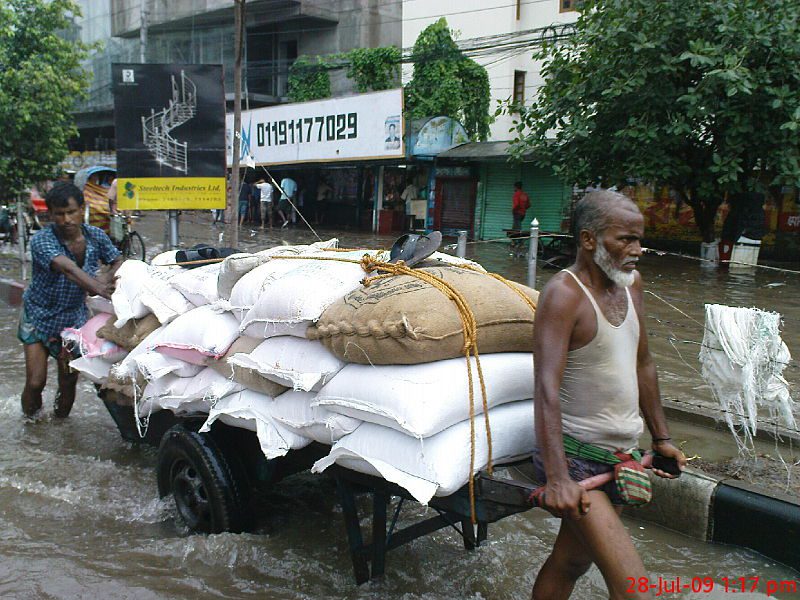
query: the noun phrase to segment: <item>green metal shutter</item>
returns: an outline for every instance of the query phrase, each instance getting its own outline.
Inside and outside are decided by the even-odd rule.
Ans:
[[[512,218],[511,209],[514,190],[513,183],[520,180],[521,170],[518,166],[513,166],[505,163],[497,164],[491,163],[486,165],[484,180],[484,204],[482,208],[481,230],[480,239],[492,239],[505,237],[504,229],[510,229],[512,225]]]
[[[533,218],[538,219],[541,232],[560,232],[564,208],[569,196],[569,189],[551,171],[539,168],[531,164],[524,164],[522,168],[522,176],[523,188],[530,197],[531,207],[525,215],[525,226],[528,227]]]

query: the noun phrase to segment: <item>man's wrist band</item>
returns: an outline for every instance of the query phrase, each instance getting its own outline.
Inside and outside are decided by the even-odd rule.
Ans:
[[[656,443],[666,441],[671,441],[671,437],[666,437],[662,438],[654,438],[652,439],[652,443]]]

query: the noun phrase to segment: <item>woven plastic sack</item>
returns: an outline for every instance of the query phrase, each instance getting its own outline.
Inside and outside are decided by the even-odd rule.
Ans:
[[[262,452],[268,460],[286,455],[290,450],[303,448],[313,441],[309,438],[299,436],[284,427],[272,416],[273,398],[248,390],[231,394],[217,401],[210,409],[208,419],[199,431],[210,431],[212,425],[217,420],[234,427],[244,428],[255,432],[258,438]]]
[[[367,422],[336,443],[328,456],[321,459],[312,467],[312,472],[320,473],[334,463],[358,472],[380,477],[403,487],[419,502],[426,505],[433,496],[444,496],[452,494],[468,483],[469,475],[471,439],[469,419],[450,427],[432,437],[421,440],[392,429]],[[492,408],[489,413],[492,436],[492,454],[494,465],[509,462],[531,455],[536,445],[534,431],[534,408],[531,399]],[[487,467],[488,448],[483,418],[476,418],[475,423],[475,473]]]
[[[290,390],[276,397],[271,411],[275,420],[287,429],[299,435],[310,438],[323,444],[330,445],[345,435],[352,432],[362,424],[359,420],[332,412],[320,406],[311,406],[315,397],[314,393]]]
[[[227,360],[235,372],[240,368],[255,370],[266,379],[297,390],[307,391],[318,390],[344,367],[343,363],[319,343],[290,336],[282,336],[265,340],[249,354],[235,354]]]
[[[348,364],[327,384],[319,391],[315,404],[335,412],[402,431],[406,434],[421,438],[429,437],[469,417],[469,389],[466,359],[460,358],[415,365],[375,366]],[[526,353],[502,353],[480,356],[489,407],[533,397],[533,355]],[[476,361],[471,359],[475,415],[483,412],[481,389],[478,382]]]

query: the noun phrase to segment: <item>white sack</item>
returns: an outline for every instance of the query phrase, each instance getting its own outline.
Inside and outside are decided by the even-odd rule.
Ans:
[[[318,394],[316,404],[338,413],[393,428],[413,436],[423,438],[433,435],[469,417],[469,391],[466,359],[454,358],[435,362],[412,365],[388,365],[376,366],[353,364],[346,365]],[[529,353],[497,353],[480,356],[489,407],[533,397],[533,355]],[[483,412],[482,398],[475,360],[471,358],[475,415]]]
[[[248,390],[244,390],[222,398],[210,409],[208,418],[200,431],[205,432],[210,430],[212,424],[218,419],[231,426],[244,428],[256,432],[262,451],[267,459],[275,458],[286,455],[289,450],[302,448],[310,444],[312,440],[298,435],[285,428],[273,418],[271,410],[274,400],[268,396]]]
[[[100,313],[113,314],[114,310],[113,305],[111,301],[101,296],[88,296],[86,302],[87,306],[93,315]]]
[[[150,310],[162,324],[168,324],[179,316],[193,309],[194,305],[185,298],[181,292],[174,288],[166,281],[152,276],[143,283],[139,296],[140,302]]]
[[[128,320],[141,318],[151,312],[140,300],[140,294],[142,287],[148,276],[148,268],[145,262],[128,259],[120,266],[115,275],[116,286],[111,298],[114,313],[117,318],[114,324],[116,328],[121,328]]]
[[[166,327],[162,326],[152,332],[138,345],[120,362],[114,365],[112,369],[115,377],[123,381],[128,381],[134,379],[139,370],[137,362],[138,358],[148,352],[157,342]]]
[[[169,374],[149,382],[143,391],[143,398],[147,401],[151,401],[153,405],[162,408],[174,409],[185,403],[200,400],[211,402],[226,395],[242,390],[242,386],[225,378],[212,369],[206,367],[197,376],[184,378]]]
[[[205,367],[187,362],[177,358],[153,351],[148,351],[135,356],[133,360],[139,371],[147,380],[151,381],[171,374],[177,377],[186,378],[193,377],[201,372]]]
[[[353,432],[361,424],[359,420],[332,412],[322,407],[311,405],[316,395],[311,392],[289,390],[276,397],[271,411],[275,419],[289,431],[327,445],[331,445],[343,436]]]
[[[202,306],[194,309],[182,315],[165,327],[156,344],[151,347],[157,350],[166,348],[195,351],[199,355],[206,357],[217,358],[221,357],[238,337],[238,322],[230,313],[218,312],[209,306]],[[202,363],[202,360],[191,360],[185,358],[188,362]]]
[[[168,250],[170,251],[165,251],[153,257],[150,263],[152,266],[161,267],[165,265],[169,265],[173,266],[177,263],[176,257],[178,250]]]
[[[255,254],[247,253],[239,253],[229,256],[222,262],[218,280],[218,296],[222,299],[230,299],[234,285],[247,273],[268,261],[272,256],[281,255],[298,255],[308,252],[317,252],[324,248],[335,247],[339,244],[336,238],[323,242],[319,242],[309,245],[300,245],[292,246],[286,245],[276,246],[259,252]]]
[[[236,353],[227,360],[236,372],[237,368],[253,369],[267,379],[297,390],[307,391],[318,390],[344,367],[345,363],[340,360],[318,341],[313,341],[290,336],[280,336],[265,340],[249,354]]]
[[[262,293],[252,308],[243,319],[240,329],[243,335],[266,338],[277,335],[287,335],[304,336],[308,325],[317,320],[325,309],[348,293],[359,287],[366,274],[359,264],[329,260],[313,260],[308,263],[301,261],[302,265],[288,272],[269,284],[267,293]],[[358,260],[368,251],[324,253],[325,258],[334,258]]]
[[[211,264],[192,269],[183,269],[183,272],[170,279],[170,285],[179,292],[191,303],[195,306],[204,306],[218,301],[217,281],[221,266],[217,264]]]
[[[425,505],[434,496],[447,496],[457,491],[468,482],[470,459],[470,422],[466,420],[450,427],[430,438],[421,440],[379,425],[364,423],[354,432],[344,437],[336,443],[328,456],[321,459],[312,467],[312,472],[318,473],[335,463],[352,470],[384,478],[405,488],[418,501]],[[489,412],[492,441],[493,464],[500,464],[521,458],[532,453],[535,447],[534,426],[534,409],[532,399],[492,408]],[[488,453],[484,421],[481,416],[475,419],[475,473],[487,467]]]
[[[70,367],[86,376],[91,381],[97,384],[104,385],[108,380],[109,373],[113,363],[106,360],[100,357],[89,358],[85,357],[81,357],[73,360],[69,363]]]
[[[265,262],[242,276],[234,286],[231,292],[229,303],[224,307],[233,313],[240,322],[253,306],[264,291],[272,282],[290,271],[308,263],[302,260],[294,259],[272,259],[267,257]]]

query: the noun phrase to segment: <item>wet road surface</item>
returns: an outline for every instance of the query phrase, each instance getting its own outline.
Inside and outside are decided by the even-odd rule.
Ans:
[[[81,381],[74,414],[66,421],[22,422],[18,398],[24,381],[22,349],[15,339],[16,310],[0,305],[0,489],[0,597],[5,598],[353,598],[431,599],[480,598],[505,599],[528,598],[535,575],[553,543],[559,522],[542,511],[530,511],[490,526],[488,543],[475,552],[464,551],[455,533],[442,530],[391,552],[384,580],[358,587],[354,585],[343,523],[333,487],[325,478],[304,474],[284,481],[265,500],[265,509],[257,531],[251,534],[188,535],[175,524],[172,504],[158,500],[154,471],[155,450],[124,442],[90,384]],[[791,350],[800,348],[796,324],[800,315],[800,279],[766,272],[740,278],[705,271],[693,262],[666,257],[647,257],[640,267],[651,289],[701,323],[703,301],[777,309],[785,316],[784,338]],[[721,577],[736,578],[757,575],[763,580],[797,579],[799,574],[755,553],[736,548],[702,543],[649,524],[626,520],[652,578],[714,578],[715,592],[664,597],[723,598]],[[654,299],[648,299],[654,322],[650,325],[664,396],[692,402],[710,402],[710,394],[686,364],[698,369],[696,345],[678,345],[682,359],[667,340],[661,340],[668,320],[675,337],[700,341],[702,328]],[[511,279],[526,281],[526,261],[509,258],[506,245],[471,245],[469,256]],[[265,235],[244,230],[241,247],[261,248],[287,241],[308,242],[314,239],[309,233],[292,230]],[[196,241],[214,242],[206,213],[185,214],[182,235],[188,246]],[[601,575],[595,567],[581,581],[572,598],[593,600],[606,597]],[[149,215],[140,223],[153,253],[162,236],[160,215]],[[339,233],[343,246],[390,246],[392,239]],[[715,452],[736,454],[722,430],[710,446]],[[687,432],[708,446],[709,433],[686,426]],[[45,394],[46,407],[53,400],[52,382]],[[408,514],[420,515],[426,510],[415,506]],[[539,280],[539,288],[551,273],[544,272]],[[766,597],[737,593],[734,598]],[[786,373],[797,383],[797,371]]]

